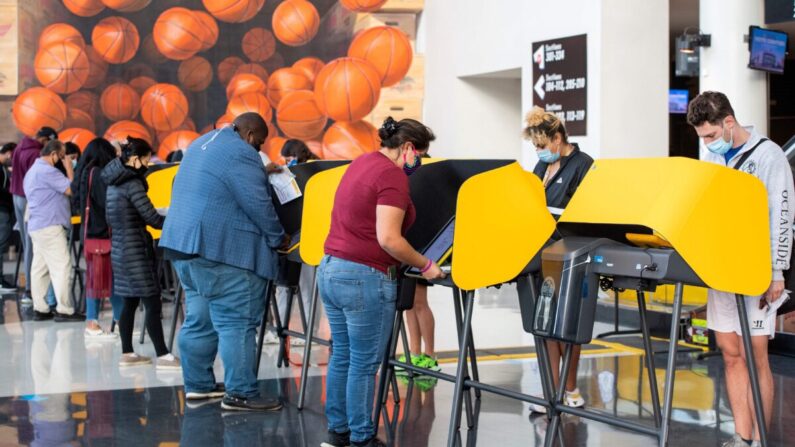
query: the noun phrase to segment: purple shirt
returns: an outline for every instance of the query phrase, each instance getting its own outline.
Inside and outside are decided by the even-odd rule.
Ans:
[[[23,186],[27,198],[29,214],[28,227],[29,232],[35,231],[55,225],[60,225],[67,229],[71,227],[71,213],[69,200],[65,193],[70,187],[70,181],[56,168],[39,157],[25,176]]]
[[[36,140],[29,137],[24,137],[12,154],[12,163],[13,173],[11,179],[10,191],[13,195],[25,197],[23,186],[23,181],[26,174],[40,155],[43,145]]]

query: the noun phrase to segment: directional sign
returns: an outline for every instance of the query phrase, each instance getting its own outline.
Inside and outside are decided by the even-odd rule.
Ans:
[[[587,34],[533,43],[532,48],[533,70],[533,104],[558,115],[565,123],[569,135],[578,136],[586,135],[587,117]]]

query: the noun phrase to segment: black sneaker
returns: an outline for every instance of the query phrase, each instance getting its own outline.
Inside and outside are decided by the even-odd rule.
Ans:
[[[350,444],[350,431],[343,433],[337,433],[333,431],[329,430],[327,440],[321,444],[321,447],[348,447]]]
[[[63,314],[56,312],[54,314],[54,322],[80,322],[85,321],[85,315],[76,313],[70,314]]]
[[[248,398],[225,395],[221,404],[222,409],[233,411],[262,411],[260,412],[277,411],[284,407],[280,400],[261,397]]]
[[[225,396],[225,388],[224,384],[216,384],[215,388],[212,390],[204,392],[200,391],[196,391],[186,392],[185,396],[186,400],[200,400],[216,398],[221,398]]]
[[[386,444],[376,437],[374,437],[370,439],[370,440],[362,442],[353,442],[352,441],[351,446],[356,447],[386,447]]]
[[[43,312],[35,311],[34,309],[34,313],[33,320],[36,321],[44,321],[53,319],[54,316],[52,312]]]

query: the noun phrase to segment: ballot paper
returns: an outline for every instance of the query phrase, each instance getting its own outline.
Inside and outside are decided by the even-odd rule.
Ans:
[[[295,179],[295,175],[286,167],[284,166],[280,172],[269,174],[269,181],[273,187],[280,204],[285,204],[294,200],[302,196],[302,193]]]
[[[791,291],[785,289],[782,293],[780,297],[772,303],[768,303],[766,314],[766,317],[776,316],[777,310],[790,299],[790,295]]]
[[[165,207],[161,208],[156,208],[156,212],[160,215],[163,216],[167,216],[169,208],[170,207]]]

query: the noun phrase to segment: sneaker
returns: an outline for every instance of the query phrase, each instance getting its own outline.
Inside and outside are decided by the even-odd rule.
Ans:
[[[261,397],[256,397],[248,398],[225,395],[221,404],[222,409],[233,411],[261,411],[265,412],[270,411],[279,411],[283,406],[280,400]]]
[[[407,374],[405,368],[396,365],[394,368],[395,373],[398,374]],[[411,355],[411,364],[415,366],[417,366],[418,361],[419,363],[420,356]],[[399,357],[398,358],[398,362],[403,363],[407,363],[406,357],[405,354],[404,354]]]
[[[200,400],[216,398],[220,398],[224,397],[225,393],[225,388],[224,384],[216,384],[215,388],[212,390],[204,392],[202,391],[194,391],[186,392],[185,396],[186,400]]]
[[[43,312],[35,311],[34,309],[34,313],[33,320],[36,321],[42,321],[49,320],[53,319],[53,313],[51,312]]]
[[[739,434],[735,433],[733,437],[729,440],[722,444],[722,447],[748,447],[748,445]]]
[[[129,367],[145,365],[151,364],[152,362],[151,358],[139,355],[135,353],[128,353],[122,355],[119,362],[119,367]]]
[[[415,366],[437,372],[441,370],[441,368],[438,364],[437,360],[425,354],[421,354],[423,355],[418,356],[418,360],[416,362],[412,358],[412,362]]]
[[[185,403],[186,408],[194,410],[207,406],[211,405],[216,404],[222,401],[222,398],[218,397],[214,398],[198,400],[186,400]]]
[[[118,339],[118,334],[112,333],[107,332],[101,329],[96,329],[86,328],[84,332],[84,336],[86,340],[97,341],[113,341]]]
[[[583,407],[585,405],[585,401],[580,392],[578,388],[576,388],[572,391],[565,391],[565,404],[570,407],[577,408]]]
[[[29,306],[33,304],[32,298],[28,295],[24,295],[19,299],[19,303],[24,306]]]
[[[386,444],[376,437],[374,437],[370,439],[370,440],[362,442],[351,442],[351,446],[360,447],[386,447]]]
[[[85,321],[85,315],[76,313],[70,314],[64,314],[56,312],[54,314],[54,322],[74,322],[81,321],[79,322]]]
[[[337,433],[333,431],[329,430],[328,432],[327,441],[321,443],[321,447],[346,447],[350,445],[350,431],[343,433]]]
[[[535,414],[546,414],[548,409],[544,406],[539,405],[531,403],[529,407],[531,412],[531,418],[535,412]]]
[[[419,390],[423,392],[427,392],[434,388],[438,383],[438,379],[434,377],[426,376],[421,376],[414,379],[414,384]]]
[[[267,331],[264,337],[263,344],[266,345],[272,345],[279,344],[280,340],[280,339],[276,333],[272,331]]]
[[[166,355],[161,356],[156,359],[156,370],[181,370],[181,363],[179,358],[170,353]]]

